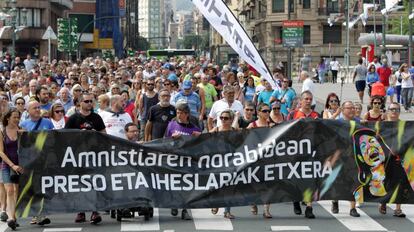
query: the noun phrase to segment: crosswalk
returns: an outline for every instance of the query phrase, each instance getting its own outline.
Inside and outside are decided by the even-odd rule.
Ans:
[[[69,215],[51,216],[52,224],[46,227],[30,226],[27,221],[20,219],[20,224],[19,231],[52,232],[90,232],[94,231],[98,232],[115,231],[160,231],[164,232],[199,231],[339,231],[413,231],[414,221],[414,205],[403,205],[403,210],[407,217],[403,218],[392,217],[392,212],[395,206],[393,205],[388,205],[388,215],[379,215],[377,204],[366,204],[361,208],[357,209],[362,217],[356,218],[349,216],[349,202],[343,201],[339,201],[339,214],[331,214],[331,201],[321,201],[314,204],[314,212],[316,215],[316,219],[312,220],[307,219],[302,216],[293,215],[291,203],[272,205],[272,209],[273,219],[263,219],[262,215],[255,216],[251,215],[249,207],[242,207],[232,208],[232,212],[236,215],[236,219],[230,220],[223,217],[223,209],[219,210],[218,214],[212,215],[210,209],[193,209],[189,211],[194,220],[190,221],[179,220],[179,217],[171,217],[168,209],[154,209],[154,217],[148,221],[144,221],[144,217],[137,217],[130,219],[125,219],[120,223],[105,214],[103,224],[96,226],[87,223],[81,224],[77,224],[73,223],[73,215]],[[5,223],[0,223],[0,232],[11,231]]]

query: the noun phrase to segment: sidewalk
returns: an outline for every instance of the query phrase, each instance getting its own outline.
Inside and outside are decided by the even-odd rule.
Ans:
[[[342,90],[342,98],[341,95],[341,84],[339,83],[336,84],[330,83],[321,84],[315,83],[316,91],[315,95],[317,103],[316,111],[321,112],[324,108],[325,102],[327,97],[329,93],[333,92],[337,94],[342,102],[348,100],[355,102],[360,102],[358,95],[356,91],[354,83],[344,83]],[[414,120],[414,113],[406,113],[402,110],[400,118],[403,120]],[[365,90],[363,109],[362,115],[366,112],[367,107],[369,98],[367,93]],[[293,87],[299,95],[302,89],[302,83],[294,82]],[[389,100],[387,98],[387,105],[389,104]],[[396,100],[396,96],[394,96],[394,100]]]

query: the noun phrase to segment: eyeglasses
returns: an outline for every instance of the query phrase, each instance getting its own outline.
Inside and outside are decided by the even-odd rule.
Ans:
[[[64,110],[55,110],[54,113],[64,113]]]
[[[381,105],[383,103],[379,102],[374,102],[371,104],[376,105]]]
[[[253,112],[254,110],[255,109],[245,108],[246,111],[250,111]]]
[[[333,99],[335,100],[330,100],[329,103],[338,103],[338,100],[337,100]]]
[[[229,120],[230,118],[231,117],[220,116],[220,120],[225,121]]]
[[[389,108],[389,111],[397,113],[401,112],[400,111],[400,109],[398,108]]]
[[[270,110],[264,109],[266,110],[261,110],[262,113],[270,113]]]
[[[94,102],[92,101],[94,100],[84,100],[83,102],[87,104],[90,103]]]

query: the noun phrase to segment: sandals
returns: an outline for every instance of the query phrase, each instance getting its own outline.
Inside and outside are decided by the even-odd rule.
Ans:
[[[253,215],[257,215],[258,214],[258,210],[257,205],[253,205],[252,207],[251,205],[251,211]]]
[[[396,210],[398,209],[394,210],[394,212],[393,216],[403,218],[407,217],[406,216],[402,211],[401,209]]]
[[[215,215],[218,213],[219,208],[212,208],[211,211],[212,214]]]
[[[271,216],[270,212],[263,212],[263,216],[265,219],[269,219],[272,218],[272,214]]]
[[[381,203],[379,207],[379,213],[384,214],[386,214],[386,204],[382,203]]]
[[[224,218],[230,219],[234,219],[236,217],[229,212],[225,212],[224,214]]]

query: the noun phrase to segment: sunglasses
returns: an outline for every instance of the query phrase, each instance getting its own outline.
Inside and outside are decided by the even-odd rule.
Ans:
[[[282,108],[278,107],[274,107],[271,109],[276,110],[280,110]]]
[[[244,110],[253,112],[254,110],[255,109],[251,109],[247,108]]]
[[[145,84],[148,86],[154,86],[154,84]]]
[[[230,119],[230,117],[228,117],[220,116],[220,120],[226,121]]]
[[[92,101],[94,100],[84,100],[83,102],[87,104],[90,103],[94,102]]]
[[[76,89],[73,91],[77,92],[81,92],[82,90],[80,89]]]
[[[338,100],[331,100],[328,102],[333,103],[338,103]]]
[[[379,102],[373,102],[373,105],[381,105],[383,103]]]
[[[398,108],[389,108],[389,111],[397,113],[401,112],[400,111],[400,109]]]
[[[73,84],[70,83],[64,83],[65,86],[69,86]]]
[[[270,110],[261,110],[262,113],[270,113]]]
[[[55,110],[54,113],[64,113],[64,110]]]
[[[170,86],[170,83],[164,83],[164,86]]]

